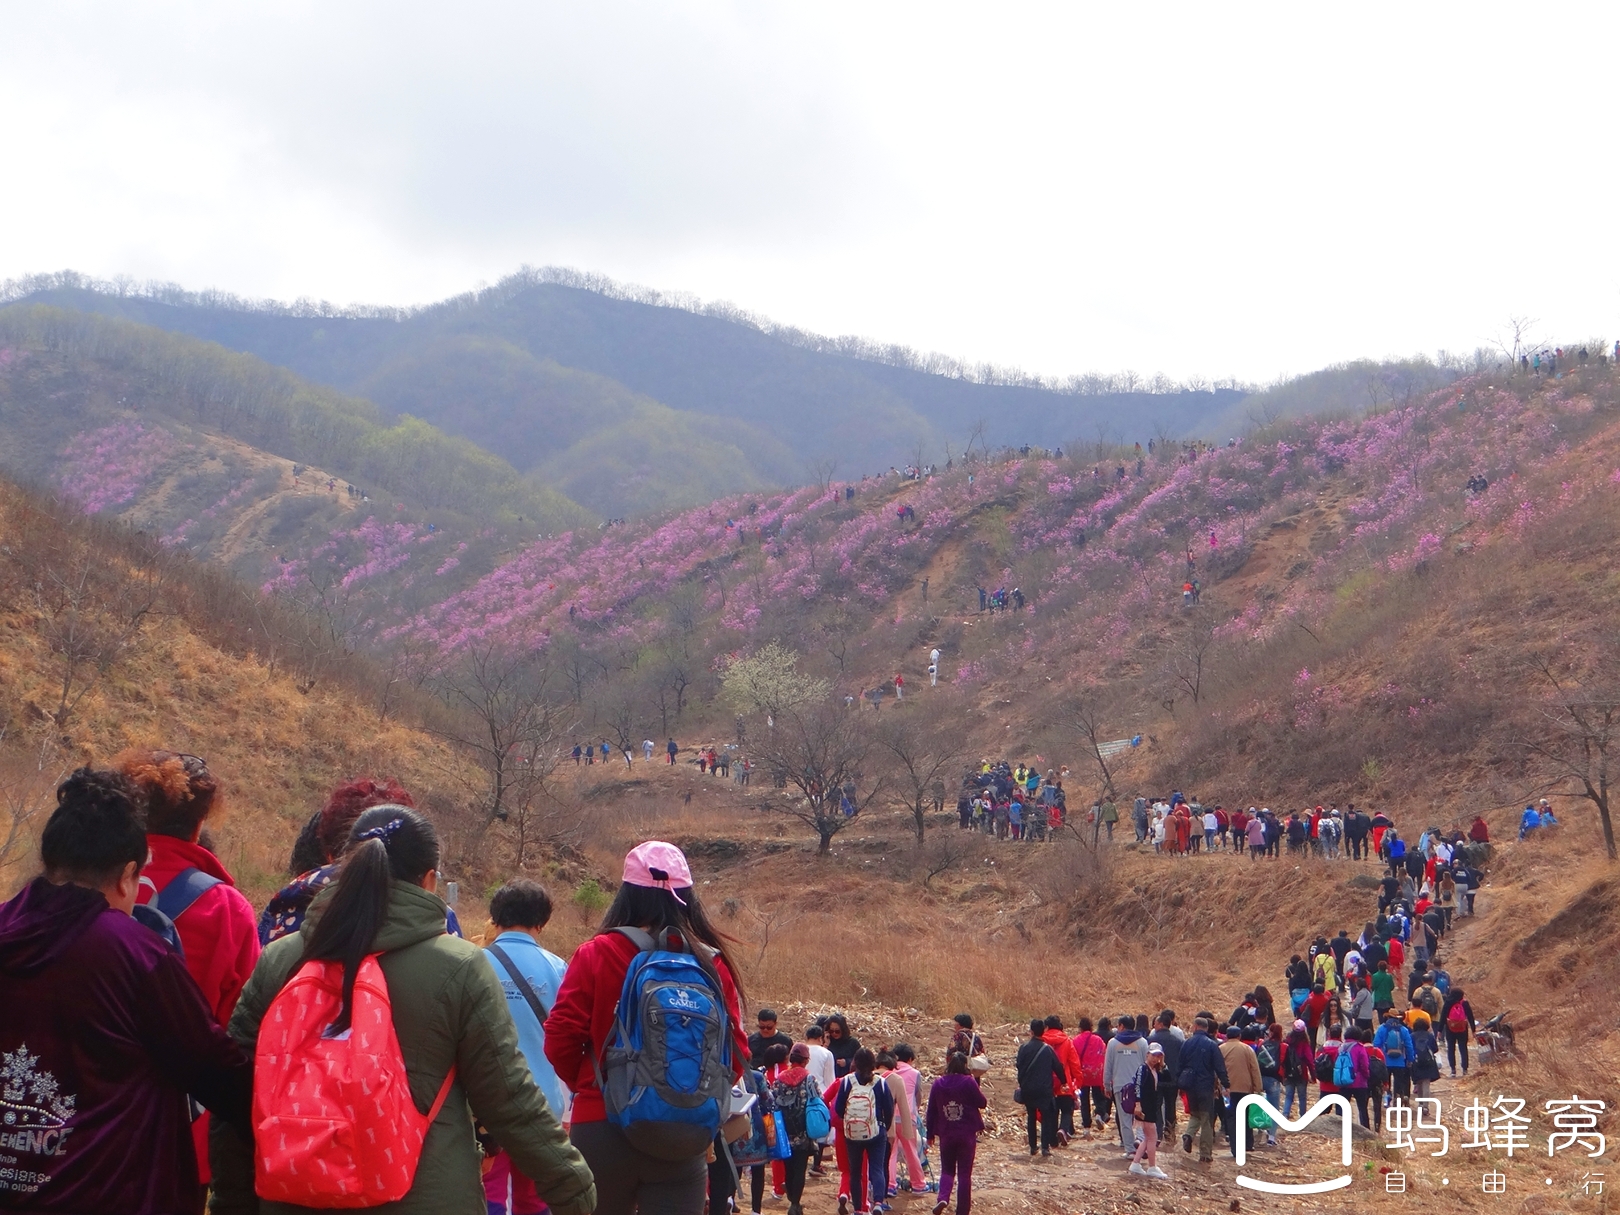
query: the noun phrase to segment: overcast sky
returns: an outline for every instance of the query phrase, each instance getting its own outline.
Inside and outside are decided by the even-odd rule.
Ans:
[[[1473,349],[1528,315],[1546,340],[1620,335],[1620,242],[1616,230],[1620,5],[976,4],[473,3],[74,4],[7,5],[0,51],[0,111],[8,115],[0,194],[0,278],[67,268],[284,299],[407,304],[433,301],[527,265],[565,265],[664,290],[691,292],[829,334],[852,333],[1049,374],[1122,369],[1264,380],[1355,356]]]

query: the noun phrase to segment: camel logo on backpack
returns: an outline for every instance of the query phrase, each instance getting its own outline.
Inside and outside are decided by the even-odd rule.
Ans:
[[[253,1110],[256,1192],[261,1199],[325,1209],[365,1208],[400,1200],[410,1192],[428,1128],[438,1115],[454,1081],[454,1068],[447,1074],[427,1115],[416,1108],[394,1026],[388,988],[375,954],[363,958],[353,988],[350,1028],[332,1037],[327,1033],[342,1009],[343,964],[334,960],[306,962],[273,1000],[263,1020],[255,1051]]]
[[[609,1122],[620,1128],[633,1146],[650,1155],[671,1161],[688,1160],[703,1153],[729,1112],[732,1087],[731,1048],[724,995],[713,972],[666,929],[659,940],[636,928],[617,929],[639,947],[627,970],[615,1018],[597,1073]]]

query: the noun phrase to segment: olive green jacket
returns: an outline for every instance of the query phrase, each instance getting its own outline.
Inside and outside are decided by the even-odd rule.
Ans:
[[[500,982],[479,947],[445,933],[446,904],[420,887],[398,881],[391,886],[387,917],[374,942],[389,989],[394,1021],[413,1098],[419,1110],[428,1111],[452,1064],[457,1075],[442,1109],[428,1131],[412,1189],[403,1200],[367,1209],[382,1215],[487,1215],[473,1115],[510,1155],[516,1168],[532,1179],[554,1215],[590,1215],[597,1195],[589,1166],[569,1142],[529,1072]],[[299,933],[268,945],[243,990],[227,1029],[252,1056],[265,1012],[294,971],[306,940],[336,888],[331,886],[314,901]],[[251,1150],[238,1134],[215,1118],[209,1147],[215,1185],[210,1210],[221,1215],[294,1215],[309,1208],[259,1200],[255,1193]]]

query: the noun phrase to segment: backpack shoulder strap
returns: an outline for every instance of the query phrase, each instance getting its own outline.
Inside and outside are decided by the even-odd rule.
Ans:
[[[620,926],[610,930],[624,936],[637,946],[638,950],[642,952],[651,952],[660,947],[651,934],[640,928],[631,926]]]
[[[496,943],[492,943],[485,949],[497,959],[512,978],[516,987],[523,996],[543,1029],[546,1022],[548,1013],[538,994],[528,979],[515,964],[503,948]]]
[[[174,922],[204,894],[215,886],[221,884],[220,879],[207,874],[195,867],[188,867],[180,872],[159,891],[151,901],[154,906]]]

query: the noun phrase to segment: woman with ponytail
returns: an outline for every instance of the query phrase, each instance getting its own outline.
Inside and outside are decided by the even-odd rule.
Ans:
[[[445,1096],[427,1129],[413,1183],[403,1198],[370,1209],[402,1215],[486,1215],[474,1116],[536,1186],[554,1215],[589,1215],[597,1198],[590,1171],[564,1134],[525,1064],[500,982],[478,947],[446,933],[445,905],[436,895],[439,843],[431,822],[409,807],[388,804],[365,810],[353,824],[335,881],[316,895],[297,933],[268,945],[231,1018],[230,1033],[251,1054],[277,993],[309,962],[341,965],[341,1005],[323,1038],[341,1038],[350,1027],[356,978],[366,958],[376,955],[390,995],[393,1024],[417,1114],[430,1113],[440,1092]],[[212,1144],[215,1179],[214,1213],[281,1215],[312,1209],[256,1197],[253,1147],[227,1128],[215,1127]]]
[[[596,1069],[608,1044],[625,979],[639,946],[619,929],[638,929],[655,937],[669,929],[717,980],[725,1002],[734,1076],[739,1078],[750,1053],[741,1021],[741,995],[736,971],[726,951],[726,939],[712,926],[701,907],[686,858],[677,846],[661,841],[647,841],[626,855],[621,886],[596,936],[582,943],[573,955],[546,1024],[545,1055],[574,1094],[571,1136],[598,1178],[600,1215],[690,1215],[705,1209],[706,1157],[701,1149],[689,1159],[667,1160],[637,1149],[608,1119]]]
[[[409,793],[394,780],[364,777],[346,781],[333,790],[323,807],[312,814],[295,842],[288,867],[293,879],[271,898],[259,920],[258,933],[261,945],[300,931],[305,913],[314,899],[338,874],[338,861],[349,840],[353,826],[362,813],[375,806],[392,805],[414,808],[415,802]]]

